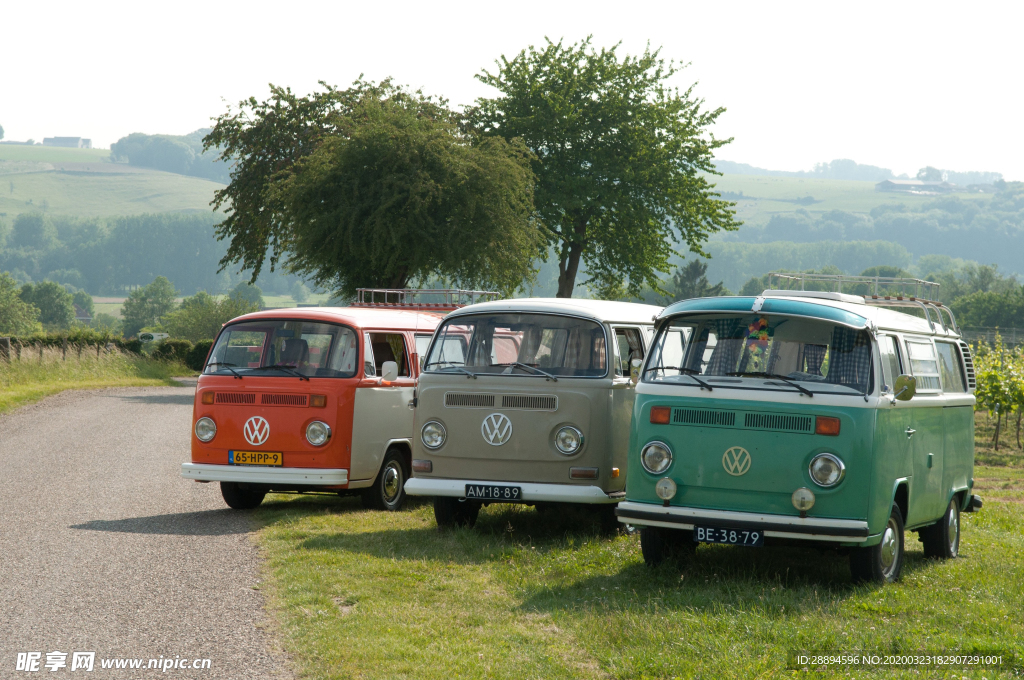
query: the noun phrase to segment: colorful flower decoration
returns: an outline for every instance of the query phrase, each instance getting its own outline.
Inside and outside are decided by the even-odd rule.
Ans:
[[[746,342],[746,348],[752,356],[758,356],[767,351],[769,343],[769,338],[768,327],[769,323],[767,317],[760,317],[759,319],[748,326],[748,334]]]

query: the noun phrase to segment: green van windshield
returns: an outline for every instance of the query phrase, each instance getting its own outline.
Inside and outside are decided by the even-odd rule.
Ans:
[[[706,314],[681,317],[671,320],[659,331],[644,376],[645,381],[657,383],[677,383],[695,386],[702,380],[716,388],[798,390],[805,392],[843,394],[866,394],[872,390],[872,355],[870,337],[866,330],[851,328],[820,319],[764,314]],[[778,381],[765,381],[766,376]]]

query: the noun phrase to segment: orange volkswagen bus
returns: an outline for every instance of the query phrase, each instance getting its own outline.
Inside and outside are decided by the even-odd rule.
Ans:
[[[404,485],[410,474],[415,386],[420,368],[419,356],[425,352],[434,330],[446,312],[496,294],[479,291],[361,290],[353,307],[277,309],[244,315],[225,324],[213,345],[197,385],[194,404],[190,462],[182,464],[181,476],[200,482],[219,482],[225,502],[235,510],[257,507],[268,492],[361,494],[365,507],[396,511],[405,501]]]

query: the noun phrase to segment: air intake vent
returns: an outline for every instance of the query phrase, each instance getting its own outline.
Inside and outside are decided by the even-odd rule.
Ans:
[[[242,393],[216,392],[216,403],[231,404],[255,404],[256,398],[255,400],[256,395],[252,393]]]
[[[809,416],[754,413],[746,413],[744,417],[744,427],[752,429],[783,431],[807,433],[813,431],[813,419]]]
[[[450,407],[473,408],[487,408],[494,407],[495,403],[495,395],[491,394],[475,394],[445,393],[445,406]]]
[[[712,426],[731,427],[735,425],[736,419],[736,412],[698,409],[685,409],[677,408],[673,410],[672,423],[682,425]]]
[[[557,397],[552,395],[502,395],[502,408],[511,409],[557,411],[558,404]]]
[[[308,395],[282,394],[262,394],[261,401],[261,405],[280,406],[292,406],[303,407],[307,406],[308,399]]]
[[[974,365],[970,347],[966,342],[961,341],[959,343],[964,363],[966,373],[967,385],[969,391],[973,391],[976,387],[976,378]]]

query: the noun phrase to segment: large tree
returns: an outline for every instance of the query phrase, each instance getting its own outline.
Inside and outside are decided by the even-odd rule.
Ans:
[[[704,110],[702,101],[667,84],[680,68],[659,58],[659,52],[648,49],[638,57],[618,57],[617,48],[593,50],[590,37],[578,44],[548,43],[540,49],[529,47],[511,59],[500,58],[496,73],[484,71],[476,77],[499,91],[498,97],[480,99],[467,116],[472,126],[484,134],[524,140],[534,155],[533,168],[537,178],[535,201],[543,231],[559,263],[558,297],[571,297],[581,262],[586,264],[590,282],[600,291],[626,291],[637,296],[644,284],[658,290],[658,272],[668,272],[673,241],[685,243],[692,252],[706,256],[701,244],[715,231],[736,228],[731,203],[721,200],[706,177],[716,173],[712,160],[714,150],[731,140],[716,140],[708,129],[725,109]]]
[[[124,336],[129,337],[134,336],[143,328],[154,325],[164,316],[175,308],[177,292],[171,282],[163,276],[158,276],[148,285],[134,289],[122,305],[122,312]]]
[[[21,290],[17,282],[6,272],[0,272],[0,335],[11,335],[20,336],[27,335],[40,329],[39,318],[39,309],[21,297]]]
[[[436,276],[466,285],[487,285],[510,293],[531,277],[540,242],[533,218],[533,181],[529,153],[520,141],[485,138],[464,130],[445,102],[391,84],[358,81],[346,91],[330,87],[305,98],[275,86],[268,101],[249,100],[219,118],[204,144],[223,148],[223,155],[235,163],[230,184],[216,195],[215,206],[228,208],[228,216],[217,228],[217,237],[231,240],[221,266],[236,264],[253,272],[254,281],[269,254],[271,270],[279,263],[342,296],[351,296],[357,287],[401,287]]]
[[[39,310],[39,321],[48,329],[62,330],[70,327],[75,322],[75,311],[73,305],[73,296],[60,284],[50,281],[44,281],[37,284],[26,284],[22,286],[20,293],[21,299]]]

